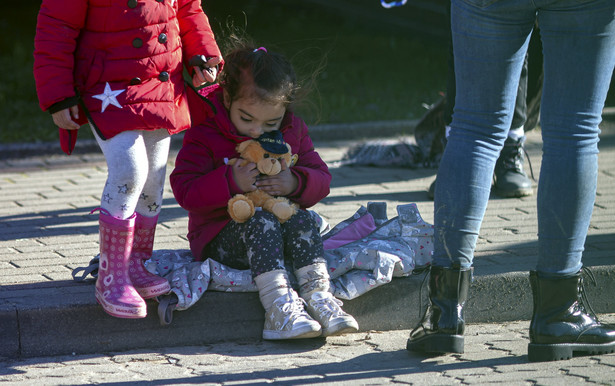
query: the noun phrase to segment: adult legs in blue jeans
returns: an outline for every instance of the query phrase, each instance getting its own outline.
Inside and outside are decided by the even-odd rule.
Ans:
[[[449,139],[439,168],[435,198],[435,246],[433,266],[430,276],[430,305],[423,320],[410,336],[407,348],[413,351],[454,352],[463,351],[463,304],[467,298],[474,251],[489,196],[491,178],[496,160],[506,138],[511,123],[520,72],[534,23],[538,21],[544,53],[544,78],[541,117],[543,140],[543,158],[538,190],[539,255],[536,270],[529,274],[534,297],[534,310],[530,327],[529,360],[553,360],[569,358],[575,352],[615,352],[615,330],[599,324],[594,315],[586,314],[578,292],[582,284],[581,257],[595,199],[599,124],[615,61],[615,4],[611,0],[581,1],[575,0],[536,0],[532,2],[513,0],[452,0],[451,21],[455,62],[457,95]]]
[[[532,182],[528,177],[523,167],[524,162],[523,147],[525,140],[525,132],[533,129],[537,121],[533,116],[528,116],[528,97],[529,70],[528,52],[525,56],[519,81],[517,85],[516,101],[508,137],[497,160],[494,172],[494,180],[493,189],[499,197],[520,197],[533,195]],[[435,121],[443,124],[442,130],[444,138],[443,143],[445,144],[451,125],[456,93],[454,58],[451,33],[448,58],[448,69],[445,101],[440,103],[444,103],[441,114],[441,120]],[[532,37],[530,42],[532,62],[532,72],[542,72],[542,54],[540,45],[536,37]],[[434,200],[435,179],[428,189],[428,195],[430,199]],[[540,88],[533,87],[533,94],[529,95],[533,100],[540,92]],[[422,123],[418,123],[416,131],[417,136],[421,135]],[[450,3],[447,3],[448,14],[450,17]],[[450,22],[448,25],[450,33]],[[536,107],[532,106],[534,111]]]

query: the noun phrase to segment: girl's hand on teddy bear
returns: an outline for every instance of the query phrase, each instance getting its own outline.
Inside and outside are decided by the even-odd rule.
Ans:
[[[232,165],[233,178],[235,182],[239,189],[243,192],[250,192],[256,190],[257,188],[255,184],[259,173],[255,163],[248,163],[244,165],[241,165],[241,162],[237,162]]]
[[[282,158],[281,163],[282,170],[279,174],[271,176],[260,176],[256,182],[256,186],[260,189],[273,196],[287,196],[293,193],[298,188],[298,179],[290,170]]]

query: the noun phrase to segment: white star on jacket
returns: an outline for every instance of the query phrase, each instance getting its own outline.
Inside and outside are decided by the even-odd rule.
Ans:
[[[118,90],[112,91],[109,84],[107,81],[106,83],[103,94],[94,95],[93,97],[102,101],[101,113],[105,111],[105,110],[110,104],[119,108],[123,108],[122,107],[117,100],[118,95],[125,91],[125,89]]]

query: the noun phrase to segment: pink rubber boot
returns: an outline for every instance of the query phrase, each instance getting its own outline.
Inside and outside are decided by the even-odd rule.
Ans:
[[[169,282],[165,279],[149,272],[144,266],[143,262],[152,257],[155,231],[158,219],[158,214],[154,217],[146,217],[136,212],[135,227],[135,233],[130,262],[129,276],[135,288],[142,298],[147,299],[155,297],[169,292],[171,289]]]
[[[111,216],[105,211],[101,209],[99,217],[100,259],[95,294],[97,300],[108,314],[120,318],[142,318],[146,316],[146,305],[144,301],[135,289],[128,274],[129,264],[134,235],[135,217],[124,220],[117,219]]]

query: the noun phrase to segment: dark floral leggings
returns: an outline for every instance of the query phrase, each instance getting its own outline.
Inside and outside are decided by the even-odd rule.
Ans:
[[[317,225],[309,213],[304,210],[298,210],[296,214],[282,225],[273,214],[265,211],[257,211],[253,217],[244,223],[229,222],[226,226],[204,249],[204,258],[211,258],[230,267],[238,269],[251,269],[253,278],[265,272],[286,268],[285,261],[291,263],[294,270],[316,263],[325,262],[322,240]]]

